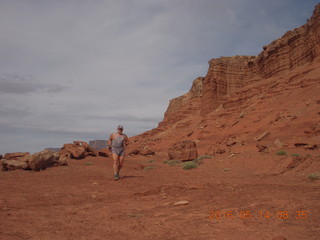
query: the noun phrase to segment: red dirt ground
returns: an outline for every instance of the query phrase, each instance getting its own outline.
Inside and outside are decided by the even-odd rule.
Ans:
[[[291,169],[282,174],[269,174],[274,169],[279,169],[278,162],[290,162],[292,157],[278,156],[274,154],[263,154],[258,152],[254,155],[248,154],[229,156],[216,156],[210,159],[205,159],[199,167],[191,170],[183,170],[181,166],[170,166],[163,162],[167,156],[140,157],[142,156],[127,157],[124,168],[121,174],[122,178],[118,181],[112,180],[112,158],[88,157],[83,160],[71,160],[68,167],[55,167],[38,172],[22,171],[0,172],[0,240],[15,240],[30,239],[34,240],[91,239],[116,239],[120,240],[131,239],[216,239],[319,239],[320,225],[319,180],[311,181],[302,170],[290,175]],[[174,203],[181,200],[189,201],[188,205],[174,206]],[[216,211],[226,211],[234,216],[221,215],[219,219]],[[320,165],[320,157],[312,157],[314,164]],[[260,210],[265,215],[268,211],[271,217],[260,216]]]

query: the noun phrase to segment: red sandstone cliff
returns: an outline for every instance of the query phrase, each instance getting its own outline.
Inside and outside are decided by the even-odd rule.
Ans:
[[[162,121],[157,128],[132,138],[134,147],[153,148],[160,151],[167,149],[173,143],[186,139],[194,140],[203,153],[213,153],[230,138],[237,138],[236,143],[250,142],[252,138],[264,130],[273,131],[271,141],[280,136],[287,141],[293,141],[292,138],[307,137],[299,131],[295,137],[293,132],[300,128],[306,129],[311,128],[316,129],[320,127],[315,123],[320,122],[318,110],[320,102],[320,91],[319,87],[320,79],[320,23],[320,3],[315,8],[312,17],[302,26],[286,33],[279,39],[264,47],[262,52],[257,56],[246,56],[224,57],[210,60],[207,76],[195,79],[189,92],[177,98],[172,99]],[[307,139],[310,143],[320,141],[316,133],[311,139]],[[290,119],[294,118],[295,122],[286,122],[282,119]],[[293,131],[282,132],[289,129]]]

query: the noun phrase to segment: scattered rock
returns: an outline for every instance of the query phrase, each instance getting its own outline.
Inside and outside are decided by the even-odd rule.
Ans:
[[[110,150],[107,148],[105,148],[98,151],[98,156],[107,157],[109,157]]]
[[[194,141],[186,140],[185,141],[179,142],[173,145],[168,151],[169,160],[170,159],[171,159],[183,161],[187,161],[192,160],[198,157],[197,148],[196,149],[196,144]]]
[[[272,238],[272,240],[288,240],[284,237],[279,236],[277,237]]]
[[[183,200],[181,201],[176,202],[175,201],[174,206],[187,205],[189,204],[189,201]]]
[[[29,168],[36,171],[47,168],[52,166],[56,163],[59,162],[59,155],[58,155],[53,152],[48,150],[46,150],[30,155],[28,159]]]
[[[136,155],[140,154],[140,151],[137,149],[132,150],[129,154],[130,155]]]
[[[314,145],[306,147],[305,150],[315,150],[319,148],[319,145],[318,144],[314,144]]]
[[[309,144],[305,143],[295,143],[294,146],[297,147],[306,146]]]
[[[223,154],[227,152],[227,150],[221,146],[220,145],[218,146],[213,150],[212,154]]]
[[[245,112],[241,112],[239,116],[240,118],[244,118],[245,117],[247,113]]]
[[[11,160],[23,160],[23,161],[27,159],[28,156],[30,156],[30,153],[28,152],[18,152],[14,153],[6,153],[3,157],[4,159]]]
[[[298,157],[293,157],[291,162],[288,164],[287,169],[291,169],[296,167],[300,165],[302,163],[306,161],[307,159],[306,157],[296,156]]]
[[[2,170],[5,171],[20,169],[24,169],[24,170],[29,168],[28,163],[28,159],[30,155],[30,153],[28,152],[23,152],[25,153],[19,152],[15,153],[6,153],[1,160]]]
[[[188,134],[187,135],[189,138],[194,132],[193,131]]]
[[[278,138],[274,141],[274,145],[278,148],[282,148],[283,147],[283,143],[281,142],[279,138]]]
[[[97,194],[91,194],[91,198],[95,199],[96,201],[98,198]]]
[[[228,138],[225,143],[228,147],[230,147],[237,144],[239,141],[234,137],[230,137],[232,138]]]
[[[254,139],[257,141],[259,141],[266,137],[270,135],[270,133],[271,132],[267,131],[263,133],[259,136]]]
[[[144,156],[146,156],[155,155],[155,151],[152,150],[148,148],[143,148],[145,149],[141,149],[140,154]]]
[[[98,155],[98,152],[93,148],[89,146],[89,144],[83,141],[74,141],[73,144],[64,144],[61,150],[60,155],[63,155],[70,158],[80,159],[84,158],[89,155],[96,156]]]
[[[259,150],[259,152],[268,152],[268,147],[257,143],[256,146]]]
[[[37,170],[44,169],[50,167],[54,165],[67,165],[67,162],[63,161],[60,160],[60,156],[59,153],[50,151],[51,150],[46,150],[30,155],[30,153],[7,153],[5,156],[6,158],[1,159],[1,162],[3,170],[6,171],[19,169],[30,170]]]
[[[22,170],[28,169],[28,163],[26,161],[18,160],[13,160],[3,159],[1,160],[2,170],[5,171],[20,169],[24,169]]]
[[[230,125],[233,126],[239,123],[239,120],[237,120]]]
[[[68,164],[68,160],[70,159],[70,155],[65,155],[61,154],[59,157],[58,162],[57,160],[57,165],[62,166],[67,166]]]

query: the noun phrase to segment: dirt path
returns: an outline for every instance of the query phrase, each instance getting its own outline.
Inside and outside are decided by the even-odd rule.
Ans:
[[[198,168],[186,171],[178,167],[171,167],[163,163],[163,157],[132,157],[127,160],[120,181],[112,180],[112,159],[99,157],[75,161],[71,161],[68,167],[57,167],[38,172],[16,171],[0,173],[0,240],[32,239],[37,240],[88,239],[92,240],[99,239],[212,239],[275,239],[314,239],[318,239],[320,231],[319,181],[311,181],[301,176],[255,174],[250,168],[229,169],[221,164],[222,160],[218,158],[205,160]],[[189,201],[188,205],[174,206],[174,203],[183,200]],[[240,158],[233,161],[244,161]],[[221,212],[220,219],[217,211]]]

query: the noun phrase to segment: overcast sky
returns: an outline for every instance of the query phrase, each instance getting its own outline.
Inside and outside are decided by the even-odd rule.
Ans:
[[[74,140],[83,140],[106,139],[115,129],[118,124],[124,125],[126,132],[130,137],[156,127],[161,120],[170,100],[187,92],[196,77],[206,75],[210,59],[222,56],[245,55],[256,55],[260,53],[263,46],[282,36],[287,31],[303,25],[312,14],[314,7],[319,1],[311,0],[137,0],[0,0],[0,153],[26,151],[33,153],[48,147],[59,147]]]

